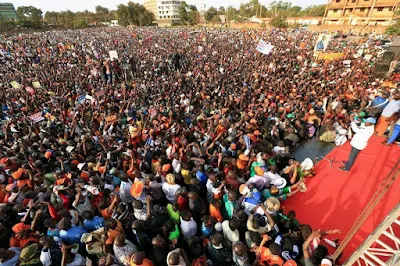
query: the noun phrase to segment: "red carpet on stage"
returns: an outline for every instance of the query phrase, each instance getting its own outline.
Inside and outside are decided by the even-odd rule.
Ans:
[[[283,203],[286,211],[295,210],[297,218],[301,224],[309,224],[314,229],[328,230],[333,229],[340,229],[342,234],[334,235],[329,239],[338,238],[342,240],[350,230],[356,220],[375,192],[379,185],[385,178],[400,158],[400,147],[396,145],[386,146],[382,144],[383,138],[373,136],[370,140],[367,148],[359,154],[351,171],[347,173],[339,170],[342,160],[347,160],[351,149],[349,142],[342,146],[331,151],[327,157],[331,158],[335,155],[335,162],[331,168],[328,160],[323,159],[316,166],[316,176],[306,180],[308,190],[304,193],[297,193]],[[343,264],[400,201],[400,178],[397,178],[370,216],[344,250],[340,262]]]

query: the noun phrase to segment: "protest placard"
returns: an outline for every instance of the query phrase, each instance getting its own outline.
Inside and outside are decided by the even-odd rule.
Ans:
[[[105,94],[105,90],[100,90],[96,92],[95,93],[96,97],[98,98]]]
[[[319,53],[324,52],[325,52],[326,49],[329,43],[331,36],[332,35],[326,34],[320,34],[318,37],[317,41],[314,48],[314,56],[319,56]]]
[[[327,60],[331,60],[331,61],[340,59],[345,55],[342,53],[326,53],[320,52],[318,55],[318,59]]]
[[[81,95],[77,98],[77,102],[80,104],[83,104],[85,102],[86,96],[87,95]]]
[[[109,51],[109,55],[111,60],[118,59],[118,55],[117,51],[113,50],[111,51]]]
[[[33,87],[37,89],[41,88],[41,86],[40,82],[36,81],[32,82]]]
[[[256,48],[257,51],[259,52],[267,55],[271,53],[271,52],[274,47],[274,46],[268,43],[261,39],[258,44]]]
[[[21,87],[21,86],[17,81],[13,81],[10,83],[13,88],[16,89],[20,89]]]
[[[29,118],[33,123],[37,123],[43,121],[44,119],[44,117],[43,117],[41,112],[37,112],[37,113],[30,115]]]

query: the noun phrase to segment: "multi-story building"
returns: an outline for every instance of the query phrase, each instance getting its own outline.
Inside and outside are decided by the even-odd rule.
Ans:
[[[17,20],[18,18],[17,12],[16,11],[12,3],[0,3],[0,20]]]
[[[390,25],[394,17],[394,13],[398,6],[400,0],[329,0],[324,15],[323,24],[328,25],[380,25],[385,26]]]
[[[161,25],[171,25],[172,23],[180,20],[179,7],[182,1],[178,0],[145,0],[144,5],[146,9],[147,9],[154,14],[158,24]]]

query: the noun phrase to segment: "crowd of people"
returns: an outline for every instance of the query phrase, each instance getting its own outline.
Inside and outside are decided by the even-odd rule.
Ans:
[[[400,132],[400,95],[396,84],[389,79],[379,80],[374,79],[374,65],[381,49],[375,36],[367,36],[363,42],[349,42],[346,36],[338,34],[331,39],[328,49],[339,49],[344,54],[342,59],[334,61],[320,60],[314,57],[314,45],[318,35],[305,29],[256,31],[137,28],[100,28],[76,31],[61,31],[5,36],[0,37],[0,123],[0,266],[23,265],[65,266],[96,265],[154,266],[173,265],[216,266],[283,265],[330,266],[336,264],[329,256],[338,243],[334,236],[341,231],[314,228],[297,220],[295,211],[284,209],[281,203],[297,193],[308,193],[304,180],[315,176],[314,157],[298,162],[290,153],[298,145],[313,138],[340,145],[352,137],[350,122],[370,123],[379,118],[375,133],[382,135],[389,129],[387,145],[394,144]],[[255,48],[260,38],[275,46],[269,55],[258,53]],[[111,60],[109,51],[118,56]]]

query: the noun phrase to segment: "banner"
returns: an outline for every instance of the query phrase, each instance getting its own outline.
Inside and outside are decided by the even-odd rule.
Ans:
[[[87,95],[81,95],[77,98],[77,102],[80,104],[83,104],[85,102],[86,96]]]
[[[317,41],[314,48],[314,56],[316,56],[319,54],[317,53],[325,52],[326,49],[329,43],[331,36],[332,35],[326,34],[320,34],[317,39]]]
[[[40,82],[36,81],[32,82],[33,87],[37,89],[41,88],[41,86]]]
[[[30,115],[29,118],[33,123],[37,123],[43,121],[44,119],[43,115],[42,117],[42,112],[37,112],[37,113]]]
[[[99,97],[105,94],[105,90],[100,90],[96,92],[95,93],[96,97]]]
[[[344,55],[344,53],[319,53],[318,58],[318,59],[325,60],[336,60],[341,59]]]
[[[21,87],[21,86],[17,81],[13,81],[10,83],[13,88],[16,89],[20,89]]]
[[[274,46],[268,43],[261,39],[258,44],[256,48],[257,51],[259,52],[267,55],[271,53],[271,52],[274,47]]]
[[[118,55],[117,51],[113,50],[111,51],[109,51],[109,55],[111,60],[113,61],[114,59],[118,59]]]

